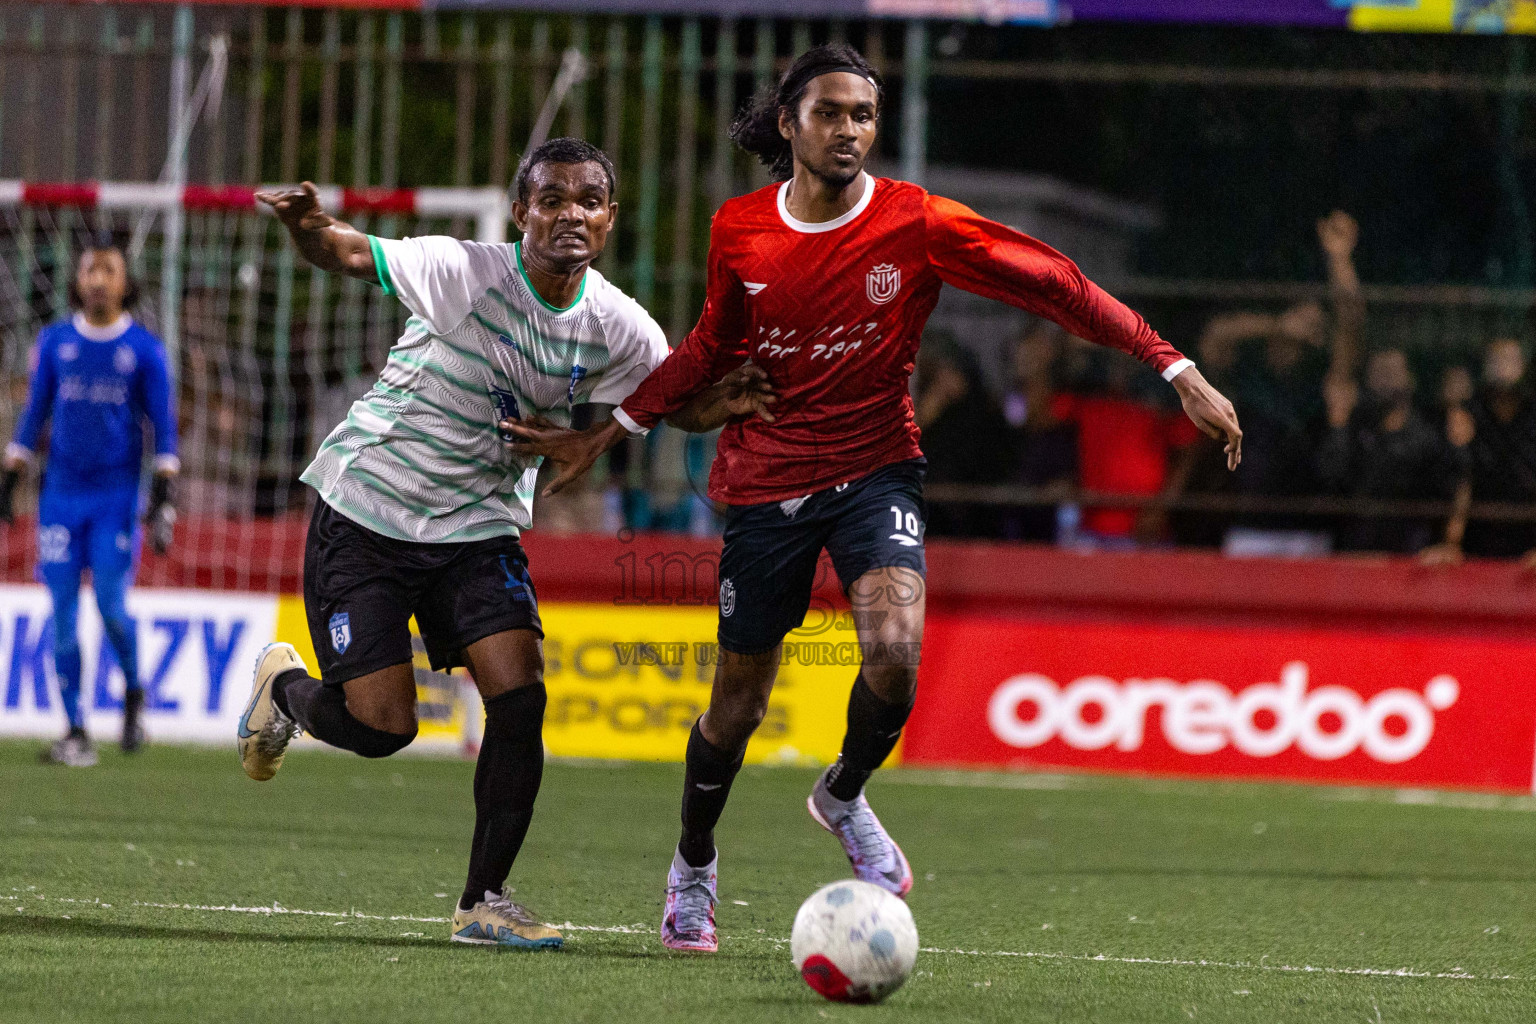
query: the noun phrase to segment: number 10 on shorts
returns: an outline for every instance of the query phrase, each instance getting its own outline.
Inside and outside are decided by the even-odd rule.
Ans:
[[[889,508],[894,518],[894,533],[889,538],[905,546],[916,546],[920,543],[919,534],[921,524],[916,514],[893,505]]]

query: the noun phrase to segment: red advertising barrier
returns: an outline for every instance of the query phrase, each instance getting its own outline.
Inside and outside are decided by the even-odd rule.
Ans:
[[[904,737],[906,764],[1071,768],[1109,771],[1275,778],[1317,782],[1477,788],[1531,792],[1536,745],[1536,644],[1505,640],[1403,636],[1365,631],[1261,628],[1221,629],[1034,621],[942,614],[931,619],[925,637],[919,701]]]

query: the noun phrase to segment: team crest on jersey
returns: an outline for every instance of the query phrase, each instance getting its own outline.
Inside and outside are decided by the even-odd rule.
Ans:
[[[333,615],[329,621],[329,630],[333,649],[339,654],[344,654],[352,642],[349,613],[341,612]]]
[[[114,354],[114,366],[118,372],[125,375],[133,372],[136,366],[136,357],[131,347],[124,345],[117,348]]]
[[[79,347],[77,343],[73,342],[62,342],[58,348],[58,354],[61,361],[72,361],[79,357]]]
[[[881,264],[873,267],[867,274],[866,283],[867,298],[875,305],[885,304],[896,296],[901,286],[901,273],[899,268],[892,264]]]

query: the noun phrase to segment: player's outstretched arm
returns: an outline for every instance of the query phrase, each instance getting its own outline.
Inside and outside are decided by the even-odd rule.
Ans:
[[[257,192],[257,199],[271,207],[287,229],[299,250],[311,264],[328,272],[339,273],[375,284],[380,282],[367,236],[350,225],[324,212],[321,207],[317,190],[313,183],[306,181],[298,189]]]

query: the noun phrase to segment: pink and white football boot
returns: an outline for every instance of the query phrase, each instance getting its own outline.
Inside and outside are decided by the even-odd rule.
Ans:
[[[912,870],[902,850],[889,835],[870,807],[863,793],[851,801],[840,801],[827,790],[826,773],[822,773],[807,801],[809,812],[815,821],[839,839],[858,879],[877,885],[904,899],[913,886]]]
[[[696,868],[687,864],[680,853],[676,853],[669,871],[664,914],[661,930],[662,944],[670,949],[694,952],[716,952],[718,947],[715,919],[715,907],[717,903],[717,875],[718,855],[706,867]]]

